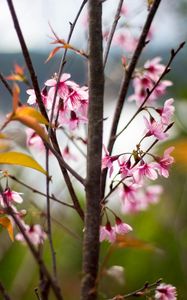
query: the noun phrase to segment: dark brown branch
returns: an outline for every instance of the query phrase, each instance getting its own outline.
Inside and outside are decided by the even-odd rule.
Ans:
[[[41,271],[45,276],[48,280],[55,295],[57,300],[63,300],[63,298],[61,294],[61,291],[55,280],[52,278],[43,261],[38,251],[37,251],[27,235],[23,226],[19,219],[9,206],[8,211],[8,212],[12,217],[15,223],[19,229],[23,236],[31,252]]]
[[[119,121],[121,113],[126,97],[130,83],[132,75],[138,62],[140,56],[145,46],[146,42],[147,35],[149,31],[154,17],[161,1],[162,0],[155,0],[148,15],[147,19],[144,26],[136,48],[131,61],[125,73],[124,77],[122,81],[121,86],[119,93],[119,96],[115,111],[111,130],[110,135],[109,143],[107,148],[110,155],[112,152],[112,150],[116,139],[115,139]],[[107,170],[106,168],[103,172],[102,181],[102,197],[104,196],[105,186],[106,182]]]
[[[51,210],[50,199],[49,192],[50,184],[50,180],[49,176],[46,176],[46,191],[47,209],[47,231],[50,248],[52,259],[53,271],[53,275],[56,281],[57,277],[57,273],[56,258],[56,254],[54,248],[52,236],[51,219]],[[49,149],[46,148],[46,171],[48,175],[49,173]]]
[[[0,71],[0,79],[5,87],[7,89],[11,96],[13,95],[12,89],[11,88],[9,84],[5,78],[4,77],[2,73]]]
[[[7,0],[7,1],[12,18],[14,25],[20,44],[25,61],[26,64],[28,69],[33,86],[36,96],[37,102],[41,112],[46,119],[48,120],[48,116],[46,112],[45,107],[42,100],[39,86],[37,78],[32,62],[29,52],[22,33],[17,16],[15,10],[12,0]]]
[[[0,281],[0,293],[1,293],[4,300],[11,300],[10,296],[8,295],[2,283]]]
[[[113,37],[114,36],[117,25],[120,18],[121,9],[123,4],[124,0],[119,0],[119,2],[116,13],[114,18],[114,22],[113,22],[111,30],[109,34],[107,44],[105,49],[103,62],[104,68],[105,68],[107,61],[110,49],[112,43]]]
[[[96,284],[98,271],[99,251],[100,206],[101,166],[102,144],[103,122],[103,107],[104,85],[103,62],[102,58],[103,54],[102,45],[102,3],[98,0],[89,0],[89,78],[89,98],[88,121],[89,119],[88,128],[88,142],[87,165],[86,192],[86,202],[85,225],[83,255],[83,275],[81,295],[81,300],[95,300],[97,297],[97,288]]]

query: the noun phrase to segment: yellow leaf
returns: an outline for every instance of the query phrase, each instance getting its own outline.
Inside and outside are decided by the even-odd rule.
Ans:
[[[9,236],[12,241],[14,241],[13,226],[9,218],[7,217],[1,217],[0,219],[0,223],[8,232]]]
[[[33,118],[37,120],[38,122],[39,123],[47,125],[49,125],[49,123],[41,113],[32,107],[26,106],[21,106],[23,107],[19,107],[16,109],[14,118],[18,118],[24,116],[28,116]]]
[[[8,152],[4,153],[0,153],[0,164],[7,164],[23,166],[31,168],[36,170],[46,175],[46,172],[41,165],[36,162],[32,157],[26,154],[18,152]]]

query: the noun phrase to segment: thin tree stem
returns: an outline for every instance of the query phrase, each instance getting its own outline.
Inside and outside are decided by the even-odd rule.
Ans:
[[[11,88],[9,84],[1,72],[0,73],[0,79],[5,87],[8,91],[11,96],[13,95],[12,89]]]
[[[102,59],[103,55],[102,44],[102,3],[98,0],[89,0],[89,81],[89,98],[88,121],[89,119],[88,128],[88,142],[87,165],[86,192],[86,202],[85,225],[83,252],[83,276],[81,294],[81,300],[95,300],[97,297],[97,280],[99,256],[99,239],[100,217],[101,208],[100,205],[101,168],[102,144],[103,122],[103,108],[104,86],[103,61]]]
[[[56,258],[56,254],[54,248],[52,236],[51,219],[51,213],[50,198],[49,194],[50,182],[49,176],[46,176],[46,191],[47,209],[47,231],[49,242],[51,253],[52,259],[53,271],[53,275],[55,279],[56,281],[57,279],[57,273]],[[49,173],[49,149],[46,148],[46,169],[48,175]]]
[[[113,37],[115,33],[118,22],[120,18],[121,9],[123,4],[124,0],[119,0],[118,6],[116,12],[110,33],[109,34],[107,44],[105,49],[103,62],[104,68],[105,68],[107,61],[110,49],[112,43]]]

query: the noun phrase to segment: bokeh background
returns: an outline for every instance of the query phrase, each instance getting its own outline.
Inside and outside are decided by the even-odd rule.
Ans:
[[[137,240],[111,252],[106,264],[107,269],[113,266],[122,266],[124,270],[118,268],[119,273],[105,272],[101,281],[100,299],[106,299],[116,294],[129,292],[142,286],[146,281],[153,282],[162,277],[166,283],[170,283],[177,287],[179,299],[183,300],[187,299],[187,175],[187,80],[186,72],[187,66],[187,48],[185,47],[176,58],[172,66],[172,70],[167,77],[175,83],[169,90],[165,99],[171,97],[175,99],[176,112],[174,129],[169,140],[158,147],[156,152],[163,151],[164,147],[175,145],[175,150],[174,154],[176,162],[171,171],[169,179],[163,179],[159,182],[164,186],[164,192],[159,203],[136,215],[126,217],[126,221],[134,227],[133,237]],[[49,23],[61,38],[67,38],[69,27],[69,21],[72,21],[81,2],[80,0],[59,1],[55,0],[32,0],[32,3],[20,0],[14,2],[25,38],[29,48],[38,77],[41,86],[58,69],[61,56],[57,55],[48,64],[44,63],[52,48],[50,44],[52,35]],[[53,222],[54,242],[57,256],[58,272],[65,299],[74,300],[79,298],[79,289],[81,277],[82,224],[76,214],[64,207],[53,204]],[[17,242],[11,243],[6,231],[1,229],[0,234],[0,278],[14,300],[35,299],[34,289],[38,284],[38,269],[29,251]],[[146,48],[140,60],[140,66],[146,60],[156,56],[162,56],[165,64],[170,54],[170,50],[186,39],[187,33],[187,1],[163,0],[153,24],[153,39]],[[0,21],[1,40],[0,45],[0,71],[6,76],[10,74],[14,64],[17,63],[24,66],[24,62],[5,0],[1,0]],[[106,117],[110,116],[116,98],[122,72],[121,63],[122,51],[113,47],[106,71]],[[45,199],[33,193],[10,180],[11,189],[24,193],[24,206],[28,211],[27,222],[39,222],[45,226],[45,218],[41,218],[41,211],[45,211]],[[86,65],[84,59],[70,52],[65,68],[66,72],[71,73],[73,80],[82,84],[86,83]],[[10,172],[40,190],[44,189],[44,178],[36,173],[29,170],[7,167]],[[146,15],[146,1],[125,1],[130,10],[134,12],[135,24],[142,25]],[[9,147],[24,150],[25,144],[25,136],[24,131],[15,123],[9,130],[16,141]],[[78,24],[71,43],[82,49],[86,49],[85,31],[83,25],[84,15]],[[0,82],[0,111],[3,119],[3,114],[11,110],[11,99],[2,84]],[[57,174],[54,180],[54,191],[59,199],[69,200],[65,188]],[[117,1],[109,0],[104,4],[106,23],[110,24]],[[127,147],[133,143],[141,129],[135,126],[126,138],[128,142]],[[51,258],[47,241],[44,246],[44,259],[51,268]],[[103,243],[101,251],[101,264],[109,250],[109,244]],[[135,108],[128,104],[123,117],[128,118]],[[22,102],[27,101],[25,85],[21,84],[22,90]],[[40,153],[32,152],[36,159],[43,163]],[[84,206],[83,192],[77,187],[82,204]],[[0,145],[0,151],[4,151],[5,145]],[[75,168],[80,168],[80,163],[76,163]]]

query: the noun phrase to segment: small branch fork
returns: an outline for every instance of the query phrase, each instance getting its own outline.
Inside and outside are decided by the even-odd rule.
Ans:
[[[145,283],[143,287],[135,291],[125,295],[118,295],[112,298],[113,299],[107,299],[110,300],[124,300],[128,298],[135,297],[143,297],[158,286],[159,286],[162,281],[162,279],[160,279],[155,282],[150,284],[147,282]]]

